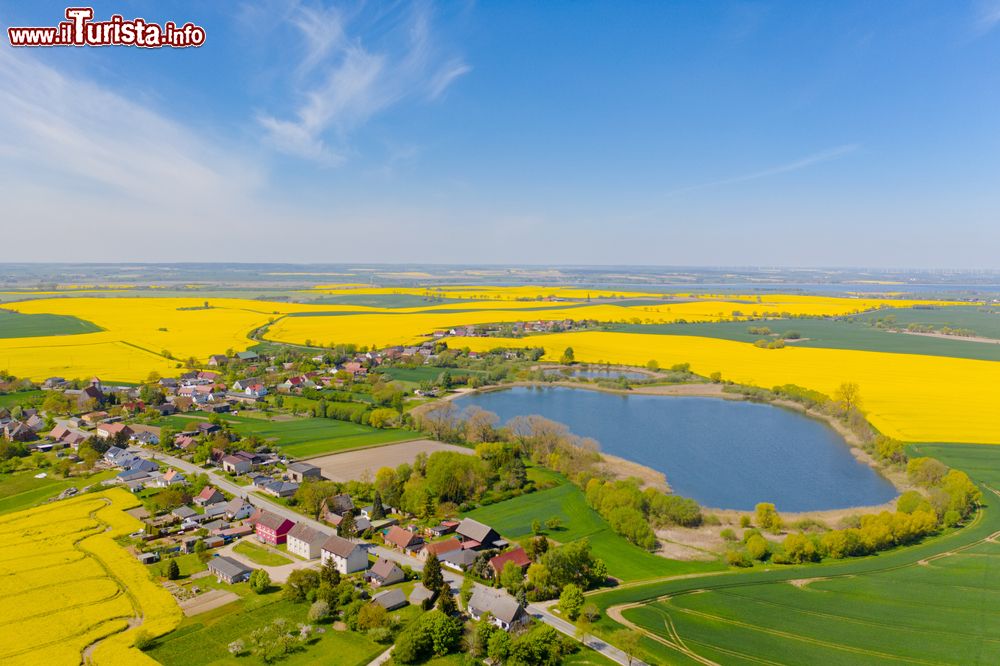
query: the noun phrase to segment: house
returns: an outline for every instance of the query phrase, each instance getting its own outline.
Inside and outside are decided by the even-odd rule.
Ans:
[[[338,525],[342,516],[349,511],[353,512],[355,507],[352,498],[347,494],[339,494],[324,500],[321,506],[320,515],[320,519],[334,525]]]
[[[440,537],[454,532],[459,525],[459,521],[442,521],[439,525],[429,528],[430,533],[435,537]]]
[[[224,470],[229,473],[242,475],[251,471],[253,466],[251,462],[242,457],[234,455],[227,455],[221,459],[221,463]]]
[[[169,469],[162,477],[165,484],[170,485],[180,484],[182,485],[187,483],[185,476],[179,471],[175,469]]]
[[[526,623],[529,617],[525,610],[516,599],[502,590],[476,585],[473,593],[469,600],[467,607],[470,616],[477,621],[488,614],[492,617],[492,622],[497,626],[505,630],[509,630],[514,626]]]
[[[338,571],[343,574],[348,574],[365,570],[368,564],[368,557],[366,549],[359,544],[332,534],[321,546],[321,559],[324,565],[329,561],[333,561]]]
[[[191,507],[187,506],[182,506],[173,510],[170,514],[181,520],[187,520],[192,518],[198,514]]]
[[[531,560],[527,555],[523,548],[519,547],[491,558],[488,563],[492,570],[495,578],[498,578],[500,574],[508,562],[512,562],[523,571],[531,564]]]
[[[206,506],[202,515],[203,519],[206,520],[222,516],[225,516],[228,504],[227,502],[219,502]]]
[[[287,542],[288,551],[305,559],[314,559],[321,556],[322,546],[331,535],[300,522],[295,525],[287,534]]]
[[[140,563],[146,565],[154,563],[159,561],[160,557],[159,552],[146,552],[138,554],[137,558]]]
[[[507,544],[500,537],[500,535],[491,527],[469,518],[465,518],[460,523],[456,529],[456,533],[463,539],[463,547],[469,549],[488,548],[499,547]]]
[[[130,440],[136,442],[141,445],[158,445],[160,441],[158,434],[148,430],[144,430],[134,433],[130,438]]]
[[[295,494],[299,487],[298,483],[279,481],[272,481],[264,486],[263,491],[276,497],[289,497]]]
[[[288,533],[295,524],[293,521],[268,511],[261,511],[256,520],[255,529],[256,535],[259,541],[273,545],[281,544],[286,542]]]
[[[130,437],[133,433],[132,429],[128,426],[122,423],[102,423],[97,426],[95,433],[98,437],[105,439],[113,439],[121,433],[126,438]]]
[[[60,388],[67,383],[65,379],[61,377],[50,377],[45,380],[42,385],[42,389],[49,389]]]
[[[5,438],[9,441],[16,442],[28,442],[38,439],[37,434],[26,423],[12,420],[3,426],[2,433]]]
[[[253,514],[254,510],[253,506],[247,501],[241,498],[234,498],[225,504],[225,515],[231,520],[241,520]]]
[[[405,581],[405,575],[402,569],[392,561],[385,558],[380,558],[365,575],[373,587],[378,587],[391,585]]]
[[[153,409],[157,410],[161,416],[169,416],[175,414],[178,410],[177,406],[174,403],[166,402],[159,405],[154,406]]]
[[[205,486],[199,494],[194,499],[195,504],[203,507],[214,504],[226,502],[225,496],[218,490],[211,486]]]
[[[197,440],[188,435],[179,435],[175,437],[174,442],[175,446],[184,450],[188,450],[197,446]]]
[[[393,546],[405,552],[413,554],[418,552],[423,543],[422,537],[408,530],[398,526],[392,526],[385,535],[385,542],[389,545]]]
[[[30,428],[33,432],[37,433],[45,429],[46,423],[45,419],[36,414],[32,414],[26,418],[24,422],[26,426]]]
[[[248,580],[252,571],[250,568],[232,558],[224,556],[216,556],[209,561],[208,568],[210,572],[216,576],[218,582],[232,584],[242,582]]]
[[[381,606],[387,611],[392,611],[407,605],[408,602],[402,588],[395,588],[381,592],[372,597],[372,602]]]
[[[211,355],[208,360],[208,365],[216,367],[219,366],[224,366],[229,360],[227,356],[223,355]]]
[[[287,474],[292,481],[301,483],[307,479],[322,480],[322,472],[319,467],[303,462],[294,462],[287,465]]]
[[[419,558],[426,560],[430,556],[437,557],[442,554],[461,549],[461,542],[457,539],[452,538],[441,541],[425,543],[418,553]]]
[[[241,361],[254,361],[259,359],[257,352],[251,351],[245,351],[241,352],[237,352],[236,357]]]
[[[457,549],[441,554],[437,556],[442,565],[458,571],[464,571],[475,562],[478,556],[477,552],[473,550],[461,549]]]
[[[208,422],[199,422],[196,426],[196,431],[200,434],[211,434],[219,431],[222,429],[219,425]]]

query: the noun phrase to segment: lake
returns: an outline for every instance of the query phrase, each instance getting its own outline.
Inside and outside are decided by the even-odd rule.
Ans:
[[[576,369],[549,368],[544,370],[544,374],[552,376],[563,376],[590,379],[602,379],[617,380],[621,378],[637,380],[652,379],[650,375],[636,371],[609,369]]]
[[[766,404],[710,398],[615,394],[564,387],[517,387],[511,389],[466,395],[454,401],[459,408],[475,405],[498,414],[502,423],[517,415],[537,414],[565,424],[576,434],[596,439],[604,452],[625,458],[663,472],[675,493],[693,498],[708,508],[752,510],[758,502],[773,502],[779,510],[794,512],[837,509],[882,504],[898,495],[894,486],[868,466],[855,460],[846,442],[829,425],[794,411]]]

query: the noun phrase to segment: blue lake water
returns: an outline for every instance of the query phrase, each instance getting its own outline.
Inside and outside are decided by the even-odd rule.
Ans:
[[[605,379],[616,380],[623,377],[627,379],[639,380],[644,379],[650,379],[650,375],[641,372],[624,370],[606,369],[571,369],[549,368],[544,371],[546,375],[560,375],[590,379]]]
[[[898,495],[894,486],[868,466],[857,461],[840,435],[825,423],[786,409],[765,404],[709,398],[614,394],[563,387],[517,387],[508,390],[471,394],[455,401],[459,408],[475,405],[498,414],[502,423],[517,415],[537,414],[565,424],[576,434],[596,439],[604,452],[634,461],[664,473],[674,492],[712,508],[750,510],[759,502],[772,502],[782,511],[813,511],[882,504]]]

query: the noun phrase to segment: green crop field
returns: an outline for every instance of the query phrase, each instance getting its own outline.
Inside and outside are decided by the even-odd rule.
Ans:
[[[550,489],[527,494],[474,510],[464,515],[489,525],[507,538],[517,538],[530,535],[532,522],[538,520],[543,523],[550,518],[559,518],[562,527],[547,532],[549,539],[564,543],[586,538],[590,541],[594,553],[605,562],[611,575],[624,581],[628,581],[688,573],[718,570],[723,566],[716,562],[684,562],[663,558],[640,549],[614,533],[602,517],[587,505],[584,495],[576,486],[562,479],[562,484]]]
[[[1000,307],[964,306],[955,306],[957,307],[892,309],[858,315],[854,318],[871,321],[891,315],[895,317],[897,325],[905,326],[912,323],[973,330],[978,336],[1000,339]]]
[[[93,323],[67,315],[39,314],[23,314],[5,310],[0,310],[0,338],[13,338],[64,335],[70,335],[95,332],[102,330]]]
[[[247,642],[252,631],[282,617],[293,624],[305,623],[309,604],[281,600],[279,594],[273,593],[263,598],[252,597],[185,620],[178,629],[157,641],[147,654],[165,666],[217,666],[233,664],[258,664],[263,662],[257,657],[234,657],[228,651],[228,645],[239,638]],[[346,666],[364,666],[386,649],[358,632],[338,631],[325,625],[324,630],[304,651],[291,654],[279,663],[291,666],[322,663]]]
[[[474,375],[477,374],[481,375],[486,373],[480,370],[472,370],[461,368],[453,368],[449,369],[436,367],[421,366],[413,368],[395,367],[388,367],[377,371],[392,380],[405,382],[418,383],[425,381],[435,381],[446,369],[454,377]]]
[[[801,333],[802,339],[788,342],[788,346],[794,346],[929,355],[984,360],[1000,360],[1000,345],[966,340],[958,337],[942,338],[889,332],[853,319],[832,320],[822,319],[783,319],[755,322],[727,322],[672,324],[618,324],[611,327],[614,331],[655,334],[699,336],[751,343],[765,336],[748,333],[748,327],[766,326],[776,333],[783,334],[790,331]],[[943,312],[935,310],[894,310],[880,312],[881,317],[887,312],[898,313],[905,312],[930,313]],[[994,316],[1000,324],[1000,315]]]
[[[1000,483],[1000,447],[967,445],[919,445],[910,448],[912,455],[930,455],[969,473],[984,489],[984,507],[969,525],[915,545],[874,556],[807,566],[771,566],[746,572],[670,580],[602,593],[592,597],[602,609],[627,604],[621,611],[625,619],[659,637],[662,642],[643,639],[648,663],[687,663],[695,656],[726,664],[773,663],[803,664],[810,663],[864,664],[893,662],[947,664],[1000,663],[1000,545],[992,540],[1000,529],[1000,499],[991,489]],[[599,631],[609,631],[619,625],[602,618]]]
[[[0,408],[9,408],[18,405],[25,405],[36,402],[40,402],[40,398],[45,394],[40,390],[30,390],[28,391],[20,391],[12,393],[0,394]]]
[[[35,478],[36,470],[0,475],[0,514],[10,513],[35,506],[57,495],[69,487],[75,487],[80,488],[97,483],[114,475],[113,471],[104,472],[87,477],[72,477],[68,479],[58,478],[50,473],[47,477],[40,479]]]
[[[404,430],[378,429],[363,425],[333,419],[315,418],[302,418],[279,421],[236,415],[224,414],[221,419],[234,431],[244,436],[255,435],[270,442],[288,456],[299,458],[322,455],[346,450],[409,440],[419,437],[419,433]],[[205,420],[205,415],[193,414],[168,417],[164,422],[178,429],[192,427],[192,421]]]

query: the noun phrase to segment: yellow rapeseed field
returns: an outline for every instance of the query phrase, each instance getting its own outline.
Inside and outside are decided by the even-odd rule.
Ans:
[[[112,540],[142,526],[123,510],[140,504],[134,496],[118,488],[49,504],[0,517],[0,579],[5,595],[0,622],[0,664],[79,664],[84,648],[100,640],[90,657],[95,665],[109,665],[156,663],[132,646],[140,628],[155,637],[175,629],[182,615],[172,596],[151,580],[145,568]],[[138,625],[129,630],[130,621]]]
[[[96,375],[109,380],[140,381],[152,370],[166,375],[176,370],[178,361],[192,357],[203,364],[209,355],[243,350],[253,344],[248,333],[277,319],[265,337],[281,342],[318,344],[349,343],[380,346],[417,343],[435,330],[480,323],[573,319],[623,323],[667,323],[675,321],[713,321],[781,313],[817,315],[847,314],[884,305],[908,306],[925,301],[769,294],[764,296],[732,295],[679,295],[677,299],[630,307],[612,303],[588,304],[584,298],[614,294],[558,287],[449,287],[437,293],[451,297],[481,299],[468,302],[395,309],[346,305],[316,305],[227,298],[84,297],[51,298],[9,303],[3,307],[27,314],[47,313],[77,316],[104,329],[100,332],[77,335],[0,339],[0,369],[39,381],[51,376],[86,378]],[[338,290],[342,293],[428,293],[425,289],[363,288]],[[551,295],[581,300],[553,302],[526,300]],[[289,314],[318,314],[333,311],[349,315],[284,317]],[[618,296],[651,297],[641,292],[619,292]]]
[[[930,356],[815,348],[761,349],[749,344],[701,337],[597,332],[577,332],[510,339],[488,338],[457,338],[452,344],[481,351],[500,346],[518,347],[543,346],[548,360],[557,360],[566,347],[573,347],[577,361],[643,365],[654,358],[661,366],[690,362],[694,371],[706,375],[719,370],[727,380],[765,387],[793,383],[831,395],[842,382],[856,382],[860,385],[865,410],[874,425],[886,434],[906,441],[932,442],[1000,443],[1000,422],[994,416],[1000,401],[1000,364],[994,362]]]

